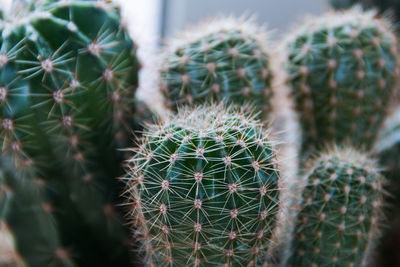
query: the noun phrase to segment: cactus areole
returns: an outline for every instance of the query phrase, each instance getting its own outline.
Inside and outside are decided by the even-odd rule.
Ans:
[[[263,131],[259,124],[251,118],[231,110],[225,112],[222,106],[180,110],[177,117],[160,126],[155,126],[147,132],[141,148],[131,160],[131,167],[127,177],[129,198],[132,209],[131,215],[135,223],[139,227],[136,231],[137,238],[141,239],[146,256],[146,263],[158,266],[220,266],[226,264],[226,266],[261,266],[264,260],[265,254],[272,246],[273,230],[276,226],[279,194],[278,183],[279,174],[276,168],[274,147],[267,132]]]

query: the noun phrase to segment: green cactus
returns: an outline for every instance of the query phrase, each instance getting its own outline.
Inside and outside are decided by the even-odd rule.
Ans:
[[[135,46],[120,21],[119,10],[114,5],[101,1],[62,0],[45,2],[27,7],[23,5],[13,9],[14,13],[6,15],[0,26],[0,142],[4,154],[12,156],[15,166],[19,168],[28,162],[36,166],[35,175],[40,174],[46,184],[48,200],[54,208],[54,216],[59,228],[60,241],[64,247],[71,247],[77,264],[83,266],[127,266],[131,263],[129,248],[129,231],[123,224],[121,212],[114,204],[120,202],[121,183],[117,179],[122,173],[121,163],[124,155],[115,149],[129,146],[131,132],[136,126],[134,119],[135,107],[134,95],[138,82],[138,64]],[[27,261],[33,266],[46,266]],[[30,180],[22,173],[20,179]]]
[[[287,83],[291,90],[299,116],[303,133],[302,148],[303,154],[332,142],[340,144],[346,143],[369,150],[375,141],[379,129],[385,117],[390,99],[396,85],[396,74],[398,70],[397,42],[390,25],[387,21],[376,17],[374,11],[364,12],[357,8],[348,11],[329,13],[317,18],[306,21],[294,35],[288,38],[285,50],[285,59]]]
[[[360,4],[365,8],[373,8],[377,9],[380,13],[387,14],[390,16],[388,17],[393,17],[394,21],[399,21],[400,19],[400,2],[396,0],[332,0],[330,1],[333,7],[339,9],[344,9],[349,8],[353,5],[356,4]]]
[[[288,266],[363,266],[368,263],[377,238],[379,234],[380,224],[382,218],[383,188],[384,178],[379,173],[375,162],[367,155],[351,149],[341,149],[335,148],[317,158],[313,163],[307,175],[307,184],[302,195],[302,201],[294,229],[291,247],[288,252]]]
[[[274,144],[268,134],[254,119],[234,110],[224,110],[223,105],[208,107],[203,105],[195,109],[186,108],[181,110],[176,117],[158,126],[154,125],[146,132],[141,147],[130,161],[130,167],[127,177],[129,203],[134,224],[141,226],[137,230],[137,238],[142,241],[143,249],[146,253],[146,264],[153,266],[237,266],[261,266],[267,251],[272,249],[273,241],[273,231],[277,224],[279,190],[278,185],[279,175],[276,165]]]
[[[177,107],[184,104],[197,104],[207,102],[211,100],[237,104],[246,104],[250,102],[260,112],[267,114],[270,109],[270,99],[272,92],[271,88],[272,78],[270,67],[268,44],[265,43],[267,34],[264,29],[255,24],[252,20],[242,18],[236,19],[232,17],[209,22],[183,34],[181,38],[173,41],[167,51],[161,70],[161,86],[167,106],[176,111]]]
[[[24,166],[16,170],[9,159],[2,157],[0,164],[1,168],[0,173],[0,235],[6,237],[8,229],[8,241],[0,242],[0,250],[10,242],[10,238],[14,239],[14,251],[9,251],[9,259],[11,258],[16,266],[23,266],[23,260],[30,266],[75,266],[69,255],[68,250],[62,246],[54,216],[52,215],[53,207],[47,200],[44,193],[45,185],[41,179],[35,176],[34,168],[31,166]],[[7,260],[7,255],[0,255],[0,266],[3,260]],[[24,180],[19,178],[24,176]]]

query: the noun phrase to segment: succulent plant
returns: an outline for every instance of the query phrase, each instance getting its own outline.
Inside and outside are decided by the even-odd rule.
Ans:
[[[327,143],[349,144],[369,150],[373,145],[381,125],[387,113],[388,105],[396,85],[396,75],[399,64],[396,38],[392,31],[392,26],[385,20],[377,17],[373,11],[365,12],[358,8],[354,8],[348,11],[327,13],[318,18],[313,18],[306,21],[295,33],[288,37],[285,54],[285,63],[287,82],[295,102],[295,107],[299,114],[301,127],[303,132],[302,150],[303,154],[314,149],[319,149]]]
[[[0,173],[0,236],[0,265],[3,266],[14,266],[19,267],[25,265],[24,261],[30,265],[26,266],[75,266],[66,248],[62,247],[57,225],[52,214],[52,206],[47,200],[44,191],[45,190],[43,182],[35,176],[34,170],[31,166],[27,166],[15,169],[10,159],[2,156],[0,164],[1,168]]]
[[[279,193],[278,183],[279,175],[276,164],[276,152],[269,132],[264,130],[254,118],[233,108],[225,110],[222,104],[215,106],[200,106],[196,108],[184,108],[179,110],[178,115],[159,125],[151,126],[146,132],[140,148],[129,162],[130,167],[126,176],[128,201],[133,225],[137,225],[136,238],[141,241],[147,265],[156,266],[190,266],[245,266],[252,265],[261,266],[269,250],[273,249],[274,241],[273,231],[277,225]]]
[[[46,189],[46,197],[58,226],[61,245],[72,249],[78,265],[91,266],[130,266],[128,229],[123,224],[121,214],[114,204],[120,200],[121,183],[116,179],[122,172],[123,154],[115,149],[130,145],[130,134],[136,126],[134,94],[138,83],[138,64],[135,45],[120,20],[119,9],[112,4],[102,1],[61,0],[32,2],[27,8],[18,0],[12,14],[6,14],[0,26],[0,142],[4,155],[12,156],[16,169],[26,165],[35,166],[34,174],[28,176],[26,172],[21,172],[19,179],[29,180],[41,176]],[[47,266],[28,261],[29,266]],[[9,223],[11,229],[15,226]]]
[[[173,40],[167,50],[161,70],[161,86],[167,105],[176,111],[178,106],[185,104],[198,104],[209,102],[210,100],[238,104],[238,105],[251,103],[260,113],[268,114],[271,108],[270,100],[272,93],[271,87],[272,75],[270,68],[269,47],[266,42],[267,36],[265,29],[257,25],[250,19],[230,17],[207,22],[185,33],[179,38]]]
[[[378,10],[380,13],[391,15],[388,17],[393,17],[394,21],[399,21],[400,17],[400,5],[399,1],[395,0],[332,0],[330,1],[333,7],[339,9],[344,9],[349,8],[355,4],[360,4],[365,8],[374,8]]]
[[[365,266],[370,260],[374,246],[379,235],[380,225],[382,219],[383,187],[384,179],[379,172],[375,162],[367,155],[348,148],[344,149],[334,148],[320,155],[313,163],[307,174],[307,184],[303,192],[302,202],[293,232],[292,244],[288,252],[287,266]]]

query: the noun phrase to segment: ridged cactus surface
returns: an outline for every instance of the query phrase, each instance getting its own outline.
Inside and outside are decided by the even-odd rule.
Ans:
[[[390,24],[385,20],[377,17],[373,11],[364,12],[357,8],[342,12],[334,12],[323,15],[319,18],[312,18],[308,20],[287,40],[285,58],[288,85],[295,102],[303,132],[302,152],[321,147],[330,142],[346,143],[367,149],[371,148],[387,112],[388,104],[396,85],[396,75],[398,67],[398,60],[397,43]]]
[[[10,159],[2,156],[0,164],[0,235],[5,239],[8,234],[8,240],[1,240],[0,251],[0,266],[7,263],[7,258],[10,265],[4,266],[15,266],[22,267],[26,262],[28,266],[75,266],[66,247],[62,246],[56,222],[52,212],[53,207],[46,198],[44,184],[35,174],[32,167],[22,167],[19,169],[15,169]],[[7,246],[9,250],[7,255],[2,255],[2,249],[7,249]],[[13,244],[13,251],[10,250],[11,241]]]
[[[288,253],[288,261],[287,266],[300,266],[304,267],[325,266],[365,266],[370,263],[373,248],[379,233],[379,229],[382,218],[383,185],[384,179],[378,172],[376,165],[368,156],[349,149],[334,149],[326,153],[323,153],[314,163],[307,176],[307,184],[302,195],[302,202],[294,230],[291,247]]]
[[[180,110],[177,116],[161,125],[151,127],[146,133],[141,147],[130,161],[130,169],[126,178],[128,184],[127,191],[134,225],[140,226],[136,231],[137,238],[141,240],[147,264],[151,266],[262,266],[267,251],[273,248],[273,231],[277,224],[279,193],[278,183],[279,175],[276,164],[274,145],[268,133],[252,118],[233,110],[225,111],[222,105],[209,107],[203,106],[193,109],[188,108]]]
[[[185,33],[176,40],[172,40],[171,45],[167,50],[161,71],[161,84],[167,105],[173,109],[184,104],[196,104],[208,102],[211,100],[237,104],[245,104],[252,103],[257,111],[267,113],[270,109],[271,86],[272,80],[268,47],[266,42],[267,34],[263,28],[257,25],[252,20],[231,17],[207,22]]]
[[[35,166],[33,177],[40,177],[46,189],[46,197],[58,227],[61,245],[72,249],[71,255],[80,266],[129,266],[131,262],[129,255],[129,234],[122,221],[122,217],[115,204],[120,202],[121,183],[117,179],[122,173],[121,163],[123,155],[117,149],[129,145],[131,131],[136,127],[134,120],[135,114],[134,94],[138,83],[138,64],[135,45],[120,20],[119,9],[104,1],[61,0],[32,2],[16,1],[11,14],[7,14],[0,25],[0,143],[4,154],[12,157],[17,169],[27,164]],[[28,180],[32,178],[23,172],[16,178]],[[29,266],[47,266],[28,261]],[[18,242],[18,251],[24,242]]]

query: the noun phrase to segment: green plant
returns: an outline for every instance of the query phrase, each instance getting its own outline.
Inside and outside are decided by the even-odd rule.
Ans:
[[[128,231],[122,222],[122,215],[113,203],[118,203],[121,183],[115,178],[122,174],[121,163],[124,155],[115,149],[130,145],[130,132],[137,128],[134,95],[138,82],[138,64],[135,45],[120,22],[119,10],[114,5],[101,1],[62,0],[30,2],[27,8],[23,2],[17,0],[11,14],[5,14],[0,27],[0,141],[4,154],[13,158],[14,165],[18,169],[28,165],[34,167],[32,175],[22,171],[17,178],[32,183],[31,179],[40,177],[58,230],[61,246],[71,248],[77,264],[83,266],[130,266]],[[48,266],[32,261],[21,253],[29,266]],[[22,236],[13,229],[18,221],[8,225],[16,236]],[[18,251],[22,250],[23,242],[17,242]],[[18,194],[15,199],[24,198]]]
[[[27,266],[51,266],[52,264],[56,266],[74,266],[73,260],[70,257],[67,249],[62,246],[57,226],[52,211],[53,207],[46,198],[44,183],[36,175],[32,166],[24,166],[16,169],[9,158],[2,157],[0,161],[0,227],[1,225],[0,234],[6,240],[1,240],[0,250],[5,249],[6,254],[0,256],[0,264],[2,260],[9,261],[17,266],[23,266],[23,260],[30,264]],[[4,265],[7,266],[15,266],[13,265]]]
[[[277,225],[279,190],[278,186],[279,174],[276,164],[276,152],[269,132],[264,130],[252,117],[233,109],[225,110],[222,105],[180,109],[177,116],[160,125],[154,125],[147,131],[139,149],[130,161],[130,167],[126,178],[131,218],[139,227],[136,231],[137,239],[142,241],[142,248],[145,254],[146,264],[157,266],[222,266],[236,266],[261,265],[273,247],[274,231]]]
[[[395,0],[332,0],[330,1],[333,7],[339,9],[344,9],[349,8],[353,5],[356,4],[360,4],[365,8],[374,8],[378,9],[380,13],[386,14],[390,14],[391,16],[389,17],[393,17],[395,21],[399,21],[400,17],[400,5],[399,1]]]
[[[303,192],[301,207],[297,217],[296,224],[294,229],[291,247],[288,252],[288,266],[364,266],[369,262],[376,240],[379,236],[380,224],[382,217],[383,189],[384,178],[379,173],[375,162],[371,160],[369,155],[360,153],[351,149],[340,149],[336,148],[321,154],[313,163],[307,174],[307,184]]]
[[[181,38],[174,40],[168,48],[161,70],[161,80],[163,92],[167,105],[176,111],[177,107],[184,104],[201,104],[211,100],[237,104],[245,104],[252,103],[258,112],[268,114],[271,108],[270,100],[272,93],[271,87],[272,79],[269,56],[269,46],[266,42],[267,34],[264,29],[258,26],[251,20],[241,18],[237,19],[232,17],[207,22],[183,34]]]
[[[363,13],[358,7],[348,11],[325,14],[319,18],[313,18],[306,21],[295,33],[288,37],[285,54],[285,63],[287,82],[294,100],[296,109],[299,114],[301,127],[303,132],[302,149],[303,154],[314,149],[318,149],[330,142],[340,144],[346,143],[367,149],[371,148],[377,136],[378,130],[386,115],[389,102],[396,85],[396,75],[398,67],[397,44],[395,36],[392,31],[392,26],[385,20],[377,17],[373,11]]]

